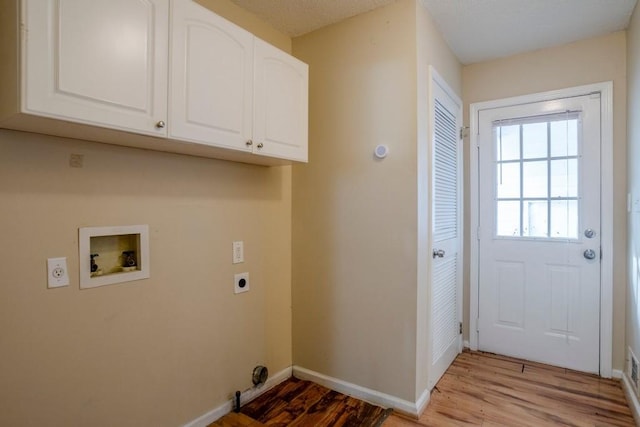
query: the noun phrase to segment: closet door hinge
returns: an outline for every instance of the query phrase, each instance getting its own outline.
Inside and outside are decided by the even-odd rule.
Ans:
[[[462,334],[463,332],[463,327],[462,322],[459,322],[459,334]]]
[[[464,137],[468,136],[469,127],[468,126],[464,126],[460,128],[459,133],[459,139],[461,139],[461,141]]]

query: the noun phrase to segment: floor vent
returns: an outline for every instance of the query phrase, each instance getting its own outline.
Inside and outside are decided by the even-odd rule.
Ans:
[[[628,358],[629,362],[628,369],[628,374],[633,384],[634,389],[637,395],[640,394],[638,377],[639,375],[639,371],[638,360],[632,350],[628,347]]]

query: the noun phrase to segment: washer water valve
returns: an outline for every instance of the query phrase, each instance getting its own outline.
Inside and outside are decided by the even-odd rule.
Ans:
[[[91,258],[90,267],[91,272],[93,273],[97,272],[98,268],[98,266],[96,263],[94,258],[99,256],[99,254],[91,254],[90,257]]]
[[[136,256],[136,251],[124,251],[123,253],[122,251],[123,261],[123,267],[136,267],[137,264],[135,254]]]

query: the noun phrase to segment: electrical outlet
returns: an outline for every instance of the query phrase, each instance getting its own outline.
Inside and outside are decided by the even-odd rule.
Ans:
[[[53,288],[67,286],[69,285],[69,279],[67,270],[66,257],[62,257],[60,258],[50,258],[47,260],[48,282],[48,288]]]
[[[233,264],[241,263],[244,262],[243,243],[243,241],[234,241],[233,244]]]
[[[246,292],[250,290],[249,279],[249,272],[234,274],[234,293],[236,294]]]

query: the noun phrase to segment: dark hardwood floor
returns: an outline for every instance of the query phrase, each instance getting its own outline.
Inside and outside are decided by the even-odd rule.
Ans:
[[[254,420],[259,424],[240,424],[249,422],[244,417],[240,422],[234,419],[238,416],[230,414],[210,426],[221,427],[266,426],[285,426],[334,427],[349,426],[379,427],[391,411],[345,395],[308,381],[304,381],[296,378],[290,378],[242,407],[241,415],[249,416],[248,420]]]
[[[311,382],[292,378],[274,388],[243,407],[241,412],[266,425],[293,426],[367,426],[373,427],[380,425],[388,413],[385,409],[348,396]]]

